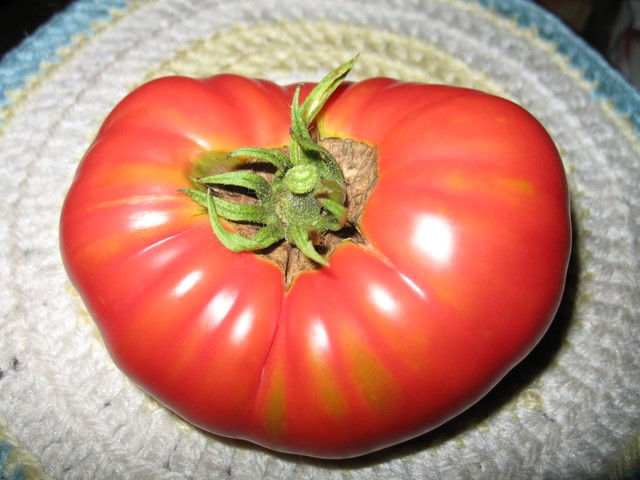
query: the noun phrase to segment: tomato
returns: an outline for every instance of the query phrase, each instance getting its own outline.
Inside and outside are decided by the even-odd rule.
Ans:
[[[131,92],[109,115],[78,168],[63,207],[60,228],[61,253],[70,278],[83,299],[117,365],[146,391],[192,424],[216,434],[243,439],[280,451],[327,458],[353,457],[401,442],[437,427],[477,401],[535,346],[553,319],[562,295],[571,245],[568,189],[561,160],[550,136],[533,116],[511,101],[468,89],[376,78],[354,83],[338,81],[320,106],[304,103],[316,85],[280,86],[270,82],[226,74],[203,79],[171,77],[155,80]],[[291,143],[291,117],[302,103],[312,138],[365,146],[375,157],[374,176],[356,218],[341,214],[356,200],[345,198],[355,177],[334,172],[336,181],[323,179],[322,205],[315,212],[336,211],[331,230],[348,230],[324,252],[315,232],[286,230],[309,247],[312,259],[287,277],[284,266],[260,248],[232,252],[212,229],[230,236],[242,225],[215,213],[241,194],[212,199],[220,190],[198,184],[193,178],[220,174],[248,167],[246,156],[227,156],[238,148],[271,149],[285,155]],[[235,182],[266,183],[244,173]]]

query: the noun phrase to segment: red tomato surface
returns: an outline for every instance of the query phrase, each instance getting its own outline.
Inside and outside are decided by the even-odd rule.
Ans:
[[[219,243],[202,208],[178,190],[192,186],[191,175],[204,153],[225,153],[240,147],[280,147],[288,144],[293,88],[227,74],[204,79],[173,77],[153,81],[132,92],[110,114],[78,169],[61,215],[61,248],[65,265],[118,366],[153,396],[193,424],[220,435],[246,439],[272,449],[320,457],[352,457],[382,448],[430,431],[476,402],[534,347],[552,320],[562,295],[571,244],[569,202],[564,170],[555,146],[543,127],[524,109],[504,99],[461,88],[404,83],[384,78],[342,84],[316,119],[320,138],[356,139],[378,148],[378,180],[357,226],[370,242],[368,248],[346,241],[328,257],[329,266],[300,274],[286,290],[280,268],[256,253],[232,253]]]

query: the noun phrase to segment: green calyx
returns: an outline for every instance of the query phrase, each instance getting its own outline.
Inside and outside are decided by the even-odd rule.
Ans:
[[[299,100],[300,86],[295,90],[291,110],[291,135],[288,155],[281,150],[260,148],[242,148],[228,153],[229,157],[255,159],[271,164],[276,170],[271,182],[252,170],[237,170],[204,177],[195,180],[203,189],[182,189],[192,199],[207,209],[213,231],[222,244],[234,252],[263,250],[284,239],[293,244],[306,256],[321,265],[329,264],[317,251],[313,240],[328,231],[338,231],[346,225],[347,216],[345,179],[338,163],[330,152],[314,141],[309,132],[310,125],[331,95],[343,81],[357,60],[357,56],[327,75],[312,91],[301,105]],[[252,204],[239,204],[213,194],[213,186],[230,187],[239,187],[252,193],[258,201]],[[231,221],[263,225],[252,237],[246,237],[224,227],[221,218]]]

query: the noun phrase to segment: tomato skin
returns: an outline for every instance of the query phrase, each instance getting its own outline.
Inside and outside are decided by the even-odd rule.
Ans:
[[[60,229],[61,251],[68,274],[97,324],[109,350],[119,367],[151,394],[187,420],[214,433],[248,440],[281,451],[328,458],[353,457],[397,443],[431,430],[476,402],[531,350],[545,332],[561,300],[571,245],[569,202],[564,171],[555,146],[541,125],[527,111],[508,101],[467,89],[404,83],[383,78],[341,85],[316,120],[320,137],[354,138],[378,148],[378,181],[357,225],[370,244],[365,247],[346,241],[331,254],[329,267],[300,274],[287,291],[278,266],[253,253],[232,253],[218,242],[201,207],[177,191],[188,187],[205,154],[222,155],[238,147],[279,147],[289,143],[289,111],[294,88],[226,74],[203,80],[173,77],[153,81],[132,92],[110,114],[78,169],[62,210]],[[314,86],[304,86],[303,97]]]

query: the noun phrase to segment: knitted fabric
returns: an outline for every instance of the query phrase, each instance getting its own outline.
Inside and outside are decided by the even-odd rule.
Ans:
[[[640,95],[587,46],[550,15],[525,0],[503,0],[251,0],[78,0],[0,62],[0,180],[3,197],[0,225],[0,454],[0,479],[23,471],[27,478],[84,479],[468,479],[574,479],[631,478],[640,471],[640,197]],[[476,406],[429,434],[363,458],[345,461],[323,461],[277,454],[244,442],[215,437],[196,429],[148,397],[112,364],[94,325],[66,277],[58,251],[58,221],[62,201],[78,163],[108,112],[131,90],[149,79],[168,74],[205,76],[228,71],[287,83],[316,79],[358,52],[362,55],[349,79],[356,80],[378,75],[479,88],[512,99],[531,111],[547,128],[561,152],[570,183],[575,237],[567,289],[556,319],[538,347]]]

